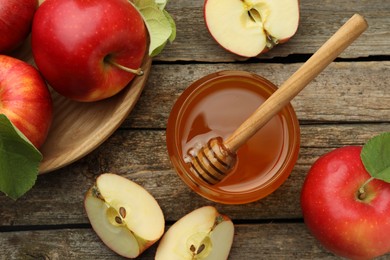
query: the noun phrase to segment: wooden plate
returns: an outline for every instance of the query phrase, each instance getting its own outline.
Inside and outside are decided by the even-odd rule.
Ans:
[[[95,149],[107,139],[121,124],[133,109],[146,83],[151,67],[152,59],[146,54],[142,66],[145,75],[135,77],[126,88],[116,95],[110,98],[101,101],[93,102],[80,102],[74,101],[60,95],[51,89],[54,110],[53,113],[53,121],[46,141],[40,150],[43,155],[43,159],[40,165],[39,172],[41,174],[50,172],[63,167],[72,163],[83,157]],[[28,39],[25,45],[12,55],[29,63],[34,65],[34,61],[31,52],[30,39]]]
[[[137,101],[144,87],[151,68],[151,58],[145,57],[142,67],[144,72],[143,76],[135,77],[131,83],[123,90],[118,94],[108,99],[100,101],[86,103],[73,101],[58,94],[52,90],[54,110],[53,121],[46,141],[40,150],[44,156],[39,169],[39,173],[47,173],[65,166],[83,157],[92,151],[105,141],[121,124],[130,113]]]

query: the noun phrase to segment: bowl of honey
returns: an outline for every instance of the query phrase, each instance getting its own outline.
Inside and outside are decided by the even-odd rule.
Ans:
[[[174,104],[168,119],[166,134],[167,148],[171,162],[179,177],[194,191],[205,198],[215,202],[226,204],[241,204],[253,202],[268,196],[283,184],[293,169],[297,160],[300,146],[300,133],[299,122],[291,104],[286,105],[243,145],[237,150],[237,161],[228,176],[218,183],[213,185],[206,183],[191,171],[189,152],[194,148],[203,146],[211,139],[217,137],[226,138],[266,100],[278,89],[272,82],[256,74],[243,71],[220,71],[205,76],[197,80],[187,87]]]

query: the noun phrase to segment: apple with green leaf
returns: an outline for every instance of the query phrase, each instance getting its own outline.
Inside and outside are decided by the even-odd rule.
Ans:
[[[120,175],[110,173],[100,174],[96,181],[95,185],[90,188],[86,194],[84,204],[87,215],[93,228],[97,234],[106,245],[119,255],[130,258],[135,258],[159,239],[163,235],[165,224],[163,213],[159,205],[152,195],[141,186]]]
[[[4,114],[12,122],[14,126],[26,136],[36,148],[40,148],[45,141],[51,125],[53,113],[52,99],[46,83],[36,68],[25,62],[9,56],[4,55],[0,55],[0,114]]]
[[[25,40],[28,36],[30,32],[34,14],[38,6],[38,0],[0,0],[0,53],[9,53],[21,45]]]
[[[244,57],[253,57],[272,48],[276,45],[287,41],[296,33],[299,22],[299,0],[294,0],[205,0],[204,7],[204,17],[206,25],[210,33],[213,37],[222,47],[231,52]]]
[[[88,1],[80,0],[45,0],[36,11],[32,27],[32,53],[37,66],[52,88],[62,95],[78,101],[96,101],[110,97],[121,91],[137,75],[142,75],[141,65],[144,57],[147,45],[147,31],[142,17],[137,9],[127,0],[92,0]]]
[[[325,248],[337,255],[352,259],[371,259],[390,252],[390,132],[386,132],[371,139],[363,146],[347,146],[335,149],[319,158],[313,165],[307,175],[301,192],[301,204],[304,220],[308,228]]]
[[[31,189],[34,184],[37,177],[39,164],[42,159],[42,155],[38,150],[45,141],[51,125],[53,113],[53,107],[51,95],[45,81],[35,67],[21,60],[5,55],[0,55],[0,162],[0,190],[13,199],[17,199]]]
[[[234,226],[230,218],[225,215],[220,214],[217,209],[211,206],[204,206],[189,213],[173,224],[164,235],[158,246],[155,257],[156,260],[183,260],[202,259],[206,260],[227,259],[233,242],[234,232]]]

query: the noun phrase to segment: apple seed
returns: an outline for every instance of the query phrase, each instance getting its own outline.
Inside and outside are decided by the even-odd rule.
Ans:
[[[121,218],[125,218],[126,216],[126,211],[124,207],[120,207],[119,209],[119,213],[121,217]]]
[[[262,21],[260,13],[255,9],[251,8],[252,9],[248,10],[248,14],[252,21],[256,22],[257,23],[261,23]]]
[[[198,256],[205,248],[205,244],[201,244],[196,253]]]
[[[252,21],[259,24],[263,24],[262,17],[259,11],[253,8],[251,8],[251,9],[247,11],[249,16]],[[274,37],[273,37],[263,28],[261,29],[263,29],[266,36],[266,47],[269,49],[271,49],[279,43],[279,40]]]
[[[206,246],[203,242],[198,248],[197,250],[196,248],[193,244],[190,246],[190,250],[192,253],[192,259],[198,259],[200,255],[204,250],[206,247]]]
[[[116,216],[115,219],[116,223],[121,225],[122,224],[123,224],[122,218],[118,216]]]
[[[192,255],[192,259],[202,259],[211,253],[212,244],[211,240],[209,236],[209,232],[207,233],[203,232],[199,232],[194,234],[188,239],[187,244]]]

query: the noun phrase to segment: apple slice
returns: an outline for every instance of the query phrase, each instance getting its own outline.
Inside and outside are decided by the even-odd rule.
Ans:
[[[204,9],[204,17],[206,25],[210,33],[217,42],[225,49],[238,55],[248,57],[253,57],[272,48],[277,44],[285,42],[293,36],[297,30],[299,22],[299,4],[297,0],[205,0]]]
[[[165,224],[164,216],[160,207],[154,197],[142,187],[126,178],[112,173],[105,173],[98,177],[94,186],[90,188],[85,197],[84,203],[87,215],[94,230],[104,243],[116,253],[125,257],[131,258],[135,258],[160,238],[164,232]]]
[[[226,216],[220,214],[213,206],[206,206],[195,210],[183,217],[171,226],[162,239],[157,249],[155,259],[160,260],[168,259],[172,260],[199,259],[208,259],[212,260],[227,259],[232,245],[234,233],[234,226],[231,220]]]

